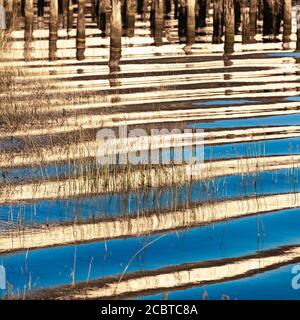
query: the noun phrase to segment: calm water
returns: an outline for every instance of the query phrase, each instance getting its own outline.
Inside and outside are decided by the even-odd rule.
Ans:
[[[35,17],[32,43],[24,43],[24,19],[20,18],[11,38],[11,56],[1,63],[2,70],[8,66],[17,66],[25,71],[18,75],[11,100],[21,103],[26,100],[29,106],[33,96],[49,102],[50,108],[39,110],[40,114],[28,124],[11,127],[1,120],[0,141],[0,263],[6,268],[8,288],[4,293],[21,294],[25,292],[100,279],[108,283],[119,280],[124,282],[131,278],[144,283],[139,290],[126,285],[122,296],[140,299],[219,299],[300,299],[300,291],[292,287],[293,269],[300,257],[300,224],[299,177],[300,149],[299,54],[296,50],[296,6],[292,11],[292,32],[287,50],[283,50],[281,25],[276,41],[265,41],[271,37],[263,37],[263,20],[258,20],[255,42],[245,44],[242,35],[242,22],[237,28],[233,54],[224,55],[224,43],[212,43],[213,23],[213,6],[209,6],[205,26],[197,26],[195,42],[190,52],[186,50],[185,40],[178,35],[178,20],[174,18],[174,2],[164,23],[161,38],[153,37],[150,28],[150,6],[145,18],[140,13],[136,14],[134,34],[123,35],[121,59],[110,54],[110,39],[97,26],[91,16],[90,3],[87,4],[86,25],[85,60],[76,60],[76,16],[71,30],[59,28],[55,61],[49,61],[48,12],[46,8],[43,24]],[[204,162],[208,171],[211,164],[219,167],[204,178],[195,178],[190,181],[142,185],[100,192],[74,186],[81,177],[87,184],[101,184],[96,178],[88,174],[95,166],[95,151],[91,146],[100,127],[117,129],[121,125],[148,130],[155,128],[204,130]],[[155,214],[157,218],[147,233],[109,237],[100,241],[86,241],[47,248],[25,249],[6,253],[2,237],[28,230],[46,233],[62,223],[106,221],[131,221],[135,217],[147,217]],[[191,222],[189,226],[176,224],[177,213],[195,210],[204,216],[207,206],[211,221],[205,223]],[[157,230],[164,216],[176,212],[171,226]],[[204,274],[186,281],[182,273],[203,268]],[[50,87],[46,93],[35,92],[33,83],[42,80]],[[146,279],[149,275],[158,278],[156,287]],[[108,67],[108,57],[119,66],[114,69]],[[138,220],[132,228],[141,226]],[[249,157],[253,166],[245,162]],[[222,219],[215,219],[219,214],[223,214]],[[2,99],[8,93],[1,92]],[[241,161],[236,165],[232,161]]]

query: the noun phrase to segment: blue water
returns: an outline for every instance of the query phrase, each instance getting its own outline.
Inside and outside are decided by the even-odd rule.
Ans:
[[[299,58],[300,56],[300,52],[280,52],[278,53],[273,53],[269,54],[269,56],[274,57],[292,57]]]
[[[189,289],[174,291],[167,294],[168,299],[173,300],[181,299],[186,300],[194,299],[199,300],[203,299],[204,291],[207,300],[225,300],[223,299],[235,300],[300,300],[300,289],[292,286],[292,281],[296,274],[291,273],[294,266],[298,267],[300,264],[290,264],[285,266],[253,276],[241,279],[198,287]],[[162,293],[151,296],[140,298],[149,300],[156,299],[161,299],[166,297],[166,293]]]
[[[205,122],[200,122],[194,123],[188,126],[190,128],[201,128],[205,129],[210,128],[210,129],[215,128],[224,128],[247,127],[261,127],[272,126],[299,125],[300,121],[300,113],[295,113],[295,114],[275,116],[263,117],[250,118],[242,119],[232,119],[220,120]]]
[[[30,224],[35,223],[50,223],[56,221],[71,221],[78,219],[100,218],[120,215],[122,216],[139,212],[158,212],[162,210],[172,210],[175,206],[175,202],[177,207],[183,206],[187,201],[191,204],[200,204],[201,202],[242,197],[254,195],[266,195],[276,193],[285,193],[298,192],[300,189],[300,168],[293,169],[285,169],[266,172],[268,171],[241,176],[229,176],[216,178],[203,181],[195,181],[191,185],[185,184],[182,186],[171,186],[163,188],[151,188],[147,191],[143,190],[138,190],[135,192],[106,195],[89,196],[78,199],[39,201],[28,203],[8,205],[1,206],[0,216],[0,220],[9,222]]]
[[[217,100],[202,102],[201,101],[192,103],[194,105],[236,105],[249,103],[253,103],[257,102],[255,100],[239,99],[227,99],[229,100],[223,99],[225,100]]]
[[[143,247],[141,253],[134,259],[127,272],[133,272],[139,270],[150,270],[173,265],[179,265],[186,262],[193,262],[212,259],[219,259],[227,257],[236,257],[249,254],[283,245],[300,243],[300,209],[296,208],[265,214],[243,218],[178,232],[167,233],[162,235],[153,235],[149,237],[141,237],[78,245],[76,250],[76,281],[86,281],[88,274],[89,266],[92,260],[90,279],[109,276],[122,273],[125,267],[134,255]],[[14,291],[28,284],[31,277],[32,288],[38,288],[71,283],[71,274],[74,268],[75,246],[66,246],[60,248],[40,249],[29,252],[26,259],[26,252],[15,253],[8,255],[2,255],[1,259],[7,271],[7,280],[13,285]]]
[[[293,96],[286,98],[286,100],[291,101],[300,101],[300,96]]]

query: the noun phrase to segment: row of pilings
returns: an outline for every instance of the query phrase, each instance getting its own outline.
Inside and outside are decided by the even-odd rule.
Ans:
[[[37,0],[37,10],[34,10],[34,0],[6,0],[5,5],[8,29],[13,28],[14,16],[20,15],[24,17],[25,23],[24,31],[25,49],[29,52],[31,43],[33,39],[34,17],[34,12],[37,12],[38,19],[43,18],[46,5],[50,9],[49,20],[49,60],[56,60],[58,29],[60,25],[69,31],[73,29],[74,23],[76,21],[76,58],[82,61],[85,57],[85,21],[88,14],[105,36],[110,34],[110,64],[113,69],[121,56],[121,40],[122,36],[134,37],[136,15],[140,14],[144,22],[149,16],[150,11],[150,26],[151,34],[154,39],[154,44],[158,46],[163,44],[166,20],[173,19],[178,20],[178,34],[180,42],[185,42],[185,49],[188,53],[195,42],[197,32],[206,29],[200,29],[206,26],[208,14],[212,9],[213,21],[212,43],[224,43],[224,52],[229,54],[234,51],[235,34],[241,34],[243,44],[256,42],[255,37],[258,31],[258,21],[262,21],[263,28],[262,32],[264,39],[277,42],[279,33],[282,29],[282,37],[283,49],[289,49],[292,24],[292,5],[297,5],[297,51],[300,47],[300,0],[295,1],[289,0],[88,0]],[[29,54],[25,57],[30,58]]]

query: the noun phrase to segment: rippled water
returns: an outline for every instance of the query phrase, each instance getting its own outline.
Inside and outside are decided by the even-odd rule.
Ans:
[[[111,70],[108,65],[109,53],[109,37],[103,35],[92,20],[89,3],[86,18],[86,37],[85,60],[76,61],[76,34],[75,21],[72,30],[58,29],[56,61],[48,61],[48,12],[45,17],[44,28],[35,23],[30,60],[25,62],[23,19],[12,33],[10,57],[0,67],[17,66],[25,72],[18,75],[11,100],[30,102],[33,97],[58,102],[42,110],[31,122],[9,127],[1,120],[0,139],[0,262],[6,267],[9,290],[15,294],[35,290],[82,282],[104,284],[119,285],[117,295],[142,299],[202,299],[206,291],[208,299],[299,299],[300,292],[292,287],[292,269],[300,259],[299,142],[299,54],[296,50],[296,6],[292,11],[292,32],[288,50],[283,50],[280,32],[277,41],[267,41],[262,35],[263,22],[258,20],[256,42],[243,44],[240,29],[236,35],[233,55],[224,55],[224,43],[212,44],[213,20],[213,5],[209,10],[205,26],[199,29],[190,53],[178,37],[178,22],[174,17],[174,7],[165,22],[162,45],[154,45],[155,39],[151,36],[149,14],[144,21],[140,13],[136,15],[134,37],[122,36],[122,55],[118,70]],[[145,185],[139,180],[125,187],[120,182],[112,185],[109,190],[99,187],[101,180],[94,177],[96,151],[92,148],[98,130],[103,127],[116,129],[121,125],[148,130],[155,128],[204,129],[204,160],[207,176],[192,179],[156,181],[157,171]],[[54,227],[82,225],[103,223],[103,235],[91,239],[81,228],[71,241],[54,242],[50,235]],[[20,236],[30,231],[52,241],[48,244]],[[46,93],[33,91],[36,79],[49,84]],[[57,229],[56,239],[64,238],[64,229]],[[44,295],[55,296],[55,291],[44,291]],[[148,169],[133,167],[145,173]]]

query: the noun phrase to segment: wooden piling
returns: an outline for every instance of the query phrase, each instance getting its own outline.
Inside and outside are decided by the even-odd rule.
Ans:
[[[250,10],[248,4],[248,0],[241,0],[241,6],[240,4],[241,12],[242,31],[242,43],[245,44],[249,43],[250,37]]]
[[[67,21],[67,31],[68,33],[72,30],[73,26],[74,17],[73,12],[74,11],[73,0],[68,0],[68,4]]]
[[[234,4],[234,0],[224,0],[224,9],[225,29],[225,41],[224,50],[225,54],[230,54],[234,52],[235,24]]]
[[[280,24],[280,14],[279,16],[280,8],[280,1],[278,0],[264,0],[263,7],[263,35],[266,36],[272,36],[274,41],[275,40],[279,32]]]
[[[186,0],[179,0],[178,7],[178,33],[179,41],[182,42],[186,39],[187,32],[186,28],[187,24],[187,15]]]
[[[196,25],[196,28],[202,28],[206,26],[207,8],[207,0],[197,0],[198,13],[197,15],[198,17]]]
[[[110,1],[108,0],[98,0],[97,9],[97,24],[99,28],[102,32],[102,36],[104,36],[109,35],[110,19]]]
[[[77,25],[76,44],[76,56],[77,60],[84,60],[85,57],[84,53],[85,49],[85,0],[78,0],[78,10]]]
[[[126,31],[126,35],[129,37],[133,37],[134,35],[135,23],[136,5],[136,0],[126,0],[126,23],[125,27]]]
[[[13,27],[13,4],[14,4],[13,0],[7,0],[6,3],[5,10],[6,8],[6,24],[7,30],[11,30]]]
[[[25,44],[24,49],[24,59],[27,61],[31,59],[31,53],[33,37],[33,0],[25,0],[24,9],[25,20],[24,37]]]
[[[290,39],[292,28],[292,0],[283,0],[283,49],[285,49],[285,50],[290,48]]]
[[[63,28],[67,28],[68,24],[68,0],[62,0],[62,14],[63,24]]]
[[[155,2],[154,24],[154,42],[156,46],[159,46],[163,44],[163,38],[164,18],[164,0],[154,0]]]
[[[110,72],[112,72],[119,69],[119,63],[121,56],[121,46],[122,30],[121,7],[121,0],[112,0],[112,8],[110,18],[110,26],[111,24],[110,33],[110,53],[109,64]]]
[[[222,40],[221,40],[223,33],[223,0],[214,0],[213,19],[213,36],[212,41],[214,44],[221,43]]]
[[[186,0],[187,6],[187,11],[186,28],[187,32],[186,43],[186,48],[191,48],[195,41],[195,0]]]
[[[258,13],[257,15],[258,7],[258,0],[250,0],[250,37],[249,41],[252,43],[256,42],[255,35],[256,37],[257,29],[257,21]]]
[[[50,18],[49,27],[49,60],[51,61],[56,60],[57,45],[58,33],[58,0],[50,0],[50,15],[49,20]]]
[[[234,12],[234,16],[235,30],[235,34],[237,34],[239,33],[239,29],[241,24],[241,0],[233,0]],[[225,3],[224,4],[225,6]]]

